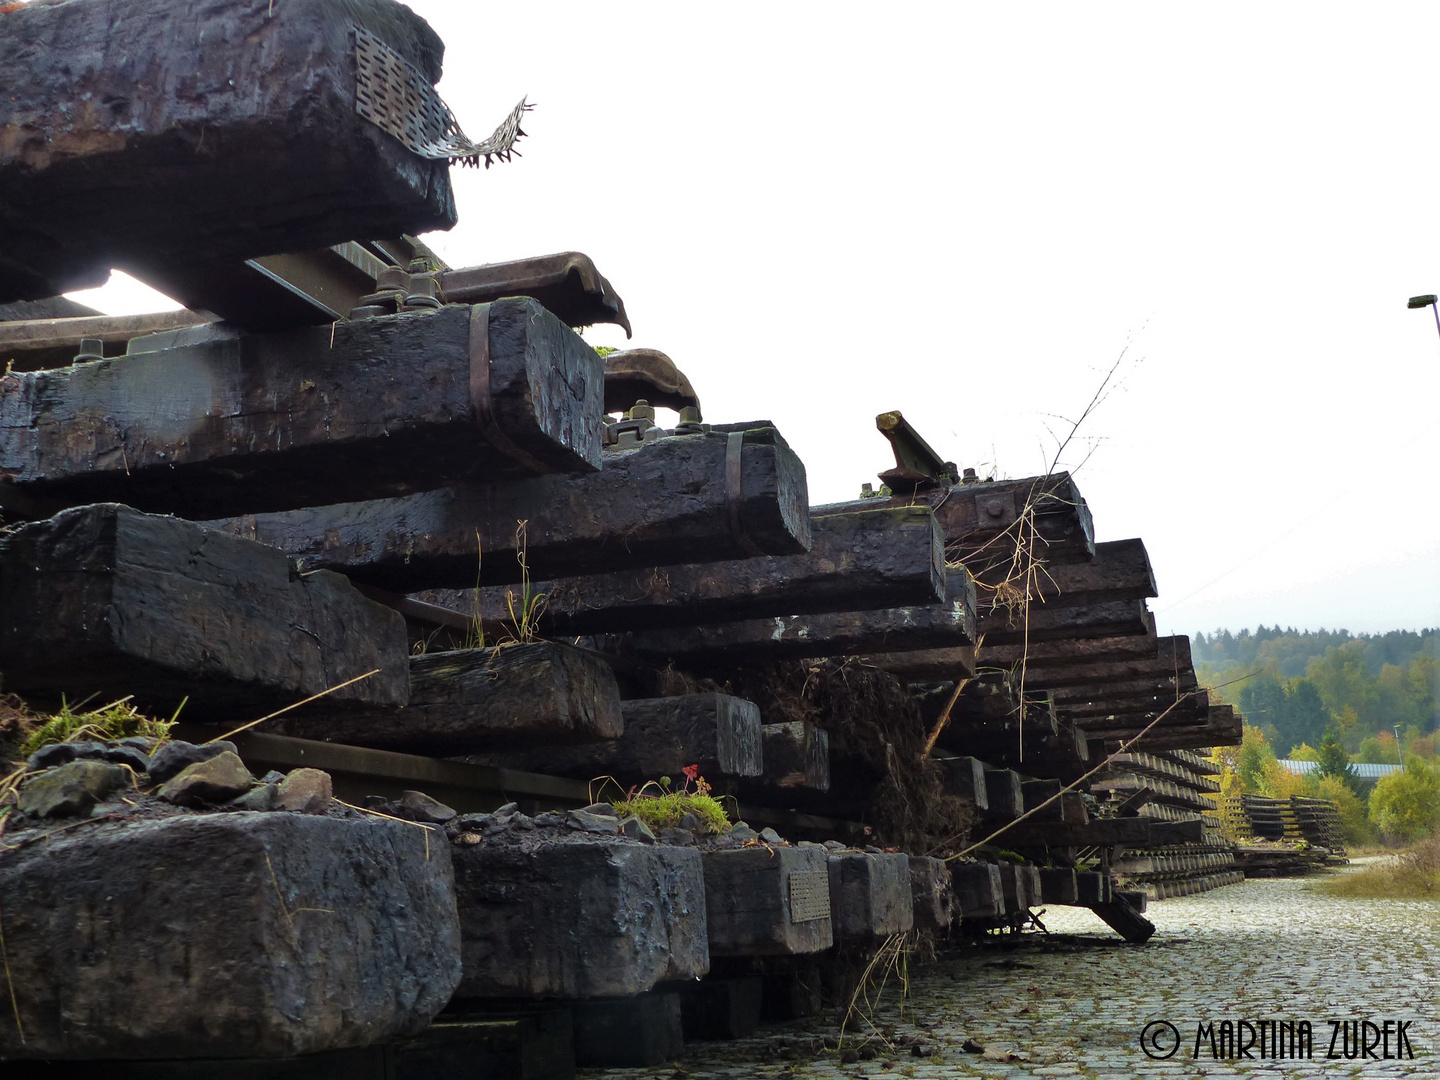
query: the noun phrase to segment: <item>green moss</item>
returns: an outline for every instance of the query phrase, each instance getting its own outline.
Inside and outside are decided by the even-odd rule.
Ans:
[[[180,709],[168,720],[159,720],[140,713],[126,698],[94,710],[76,712],[63,700],[60,711],[43,719],[39,726],[22,744],[20,753],[27,757],[42,747],[54,743],[90,740],[108,742],[135,736],[143,736],[164,740],[169,739],[169,732],[179,714]]]
[[[694,814],[701,824],[700,833],[721,834],[729,831],[732,825],[721,803],[709,794],[709,785],[702,780],[698,781],[696,790],[684,789],[672,792],[668,776],[658,783],[651,782],[639,789],[633,789],[627,798],[613,801],[613,805],[620,817],[633,816],[642,821],[653,831],[677,826],[687,813]]]

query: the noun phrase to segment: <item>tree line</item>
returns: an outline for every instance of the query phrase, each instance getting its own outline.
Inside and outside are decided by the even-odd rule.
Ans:
[[[1255,632],[1221,630],[1193,637],[1192,653],[1200,683],[1212,687],[1212,697],[1233,705],[1262,733],[1279,757],[1289,756],[1299,748],[1316,749],[1328,730],[1355,760],[1399,763],[1412,743],[1423,757],[1434,756],[1434,736],[1440,717],[1440,632],[1435,629],[1354,635],[1344,630],[1298,631],[1260,625]]]

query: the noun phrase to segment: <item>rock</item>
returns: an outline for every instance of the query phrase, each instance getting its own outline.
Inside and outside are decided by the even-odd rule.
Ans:
[[[104,748],[102,759],[109,762],[128,766],[138,774],[144,774],[149,771],[150,759],[146,753],[136,747],[123,745],[115,745]]]
[[[696,978],[708,972],[703,875],[698,851],[612,840],[596,840],[581,832],[563,832],[554,840],[453,847],[465,969],[458,997],[618,997],[639,994],[662,981]],[[586,815],[617,827],[616,820]]]
[[[131,747],[137,749],[149,757],[162,743],[161,739],[150,736],[131,736],[120,739],[115,745]]]
[[[31,778],[21,789],[18,803],[20,811],[32,817],[87,816],[97,803],[116,791],[132,786],[132,774],[123,767],[105,762],[89,760],[74,760]]]
[[[563,814],[547,811],[538,815],[533,819],[534,823],[537,827],[553,827],[563,825],[565,819]]]
[[[757,839],[760,835],[743,822],[734,825],[725,836],[726,839],[739,841],[742,846],[744,842],[751,840]]]
[[[692,812],[687,812],[682,815],[676,826],[698,834],[702,829],[702,822],[700,818]]]
[[[671,845],[683,845],[687,846],[693,844],[695,840],[695,834],[689,829],[674,827],[661,828],[658,838],[662,844]]]
[[[827,850],[833,852],[838,852],[846,850],[846,845],[834,840],[825,840],[824,845]]]
[[[498,817],[504,817],[516,813],[519,808],[518,803],[514,802],[510,802],[505,804],[493,811],[493,816]]]
[[[27,762],[27,767],[32,770],[39,770],[64,764],[74,760],[104,760],[107,747],[103,743],[92,741],[51,743],[36,751]]]
[[[315,814],[323,813],[329,806],[333,797],[333,789],[330,775],[322,770],[307,768],[299,768],[291,771],[279,784],[277,790],[277,809]]]
[[[459,936],[449,845],[428,842],[418,827],[368,816],[349,820],[303,814],[181,814],[158,820],[106,821],[0,854],[0,899],[7,955],[26,1041],[20,1044],[7,995],[0,1030],[0,1057],[142,1059],[278,1057],[378,1044],[422,1029],[449,999],[460,977]]]
[[[458,829],[472,831],[482,829],[491,819],[492,815],[487,813],[465,813],[457,816],[451,824]]]
[[[197,807],[224,803],[247,793],[255,782],[237,754],[231,751],[224,751],[215,757],[192,764],[162,785],[158,793],[160,798],[179,806]]]
[[[27,766],[30,770],[37,771],[65,764],[76,760],[75,746],[71,743],[60,742],[45,745],[31,755],[27,761]]]
[[[511,829],[522,831],[532,831],[536,829],[535,820],[524,814],[516,814],[508,818],[508,824]]]
[[[566,822],[573,828],[582,830],[588,833],[618,835],[620,831],[620,825],[617,819],[613,817],[604,817],[581,810],[572,810],[567,815]]]
[[[396,816],[405,816],[412,820],[423,823],[443,825],[457,817],[457,811],[420,791],[407,790],[403,792],[398,804],[407,812]]]
[[[597,802],[582,808],[583,811],[597,816],[618,817],[618,813],[612,804],[605,802]]]
[[[162,783],[177,775],[190,765],[209,760],[225,752],[238,753],[235,744],[227,741],[217,741],[199,745],[177,740],[165,744],[151,756],[149,774],[151,782]]]
[[[268,812],[276,809],[278,796],[278,785],[273,783],[263,783],[228,804],[230,808],[249,811]]]
[[[655,835],[645,822],[638,818],[632,816],[624,819],[621,823],[621,830],[624,835],[644,843],[656,843]]]
[[[277,784],[284,780],[285,774],[277,770],[271,769],[259,781],[263,784]],[[367,801],[372,798],[378,798],[383,802],[383,797],[368,796]]]
[[[773,828],[767,827],[761,830],[758,837],[767,844],[776,844],[783,843],[783,839]]]

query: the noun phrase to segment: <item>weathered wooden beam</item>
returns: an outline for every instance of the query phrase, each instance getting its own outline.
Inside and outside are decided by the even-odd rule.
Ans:
[[[1059,822],[1038,822],[1033,819],[1027,819],[1009,827],[997,837],[996,842],[1002,846],[1032,847],[1105,846],[1121,845],[1134,848],[1153,846],[1152,826],[1158,825],[1183,827],[1164,834],[1172,838],[1165,842],[1179,842],[1173,837],[1194,833],[1193,839],[1200,839],[1203,822],[1198,818],[1193,822],[1155,822],[1143,817],[1091,818],[1085,825]]]
[[[982,816],[987,822],[998,823],[1012,821],[1024,812],[1022,782],[1019,774],[1013,771],[987,768],[985,774],[987,806],[982,812]]]
[[[0,474],[4,491],[47,507],[109,498],[145,509],[209,518],[408,492],[460,480],[510,478],[542,471],[583,472],[599,467],[604,416],[601,360],[578,336],[530,300],[514,299],[475,309],[459,307],[227,340],[82,364],[72,369],[11,375],[0,380]]]
[[[1013,565],[1018,545],[1033,547],[1033,556],[1051,564],[1069,561],[1087,561],[1094,556],[1093,524],[1088,509],[1068,473],[1062,472],[1047,476],[997,482],[940,485],[901,496],[860,500],[815,508],[815,512],[849,512],[869,506],[932,504],[945,535],[948,558],[963,563],[977,576],[993,567]],[[1030,560],[1028,555],[1021,559],[1022,566]]]
[[[807,554],[681,565],[644,571],[552,580],[534,584],[533,591],[546,597],[541,626],[553,636],[624,631],[736,620],[937,603],[945,594],[945,570],[938,529],[927,508],[902,508],[811,518],[811,548]],[[476,603],[482,618],[502,621],[508,616],[511,589],[483,588],[469,594],[433,597],[440,603]]]
[[[1032,814],[1027,820],[1041,822],[1063,820],[1062,809],[1059,798],[1062,786],[1060,780],[1046,779],[1022,781],[1022,794],[1025,812]]]
[[[1154,654],[1138,658],[1107,661],[1081,660],[1067,664],[1032,661],[1025,666],[1026,685],[1041,688],[1090,686],[1134,679],[1171,677],[1183,671],[1193,671],[1189,637],[1181,636],[1160,637],[1155,643]]]
[[[1049,905],[1075,905],[1078,900],[1076,872],[1073,868],[1055,868],[1041,867],[1040,872],[1041,887],[1040,898],[1042,903]]]
[[[250,719],[374,670],[375,674],[326,697],[326,708],[404,705],[409,696],[408,651],[402,617],[362,596],[343,577],[325,572],[297,578],[283,554],[249,541],[223,536],[173,518],[148,515],[112,503],[69,509],[48,520],[23,525],[0,540],[0,663],[7,691],[51,701],[64,696],[73,703],[97,694],[106,702],[132,694],[137,705],[169,715],[188,696],[186,715],[217,722]]]
[[[831,916],[834,938],[844,941],[863,941],[905,932],[913,927],[913,907],[908,856],[902,853],[876,854],[856,851],[831,854],[828,859],[828,868]]]
[[[948,865],[941,858],[910,856],[909,867],[913,923],[916,928],[947,931],[954,918],[955,899]]]
[[[1058,607],[1047,605],[1031,605],[1028,610],[996,608],[979,619],[979,630],[986,644],[992,646],[1066,640],[1077,637],[1096,637],[1118,635],[1144,635],[1153,638],[1155,631],[1154,619],[1143,600],[1122,600],[1072,607]]]
[[[1096,914],[1128,942],[1136,944],[1144,943],[1156,932],[1156,926],[1138,912],[1122,895],[1115,893],[1108,902],[1088,905]]]
[[[1174,714],[1145,734],[1134,748],[1148,752],[1167,749],[1204,748],[1239,744],[1242,733],[1242,718],[1228,706],[1196,707],[1182,714],[1173,724]],[[1103,738],[1109,743],[1134,739],[1154,717],[1155,713],[1143,713],[1136,715],[1123,715],[1083,722],[1084,730],[1092,737]]]
[[[1112,884],[1107,874],[1096,871],[1084,871],[1076,873],[1078,902],[1081,906],[1093,906],[1109,902],[1112,898]]]
[[[1143,541],[1138,538],[1094,544],[1094,558],[1088,561],[1062,562],[1037,568],[1032,576],[1012,582],[1018,589],[1031,591],[1031,611],[1038,610],[1038,606],[1075,607],[1117,600],[1147,599],[1158,595],[1153,571]],[[982,604],[988,609],[994,598],[993,586],[1014,576],[1012,568],[1007,565],[988,568],[980,579]],[[1044,558],[1044,552],[1037,552],[1037,556]]]
[[[618,738],[578,745],[564,746],[534,744],[513,751],[484,755],[483,764],[585,779],[608,775],[625,784],[657,780],[664,775],[681,782],[683,769],[696,764],[706,780],[760,776],[764,770],[760,714],[754,703],[727,694],[705,693],[621,702],[624,729]]]
[[[793,955],[822,951],[833,944],[827,852],[823,848],[778,846],[703,852],[708,937],[711,956]]]
[[[985,764],[980,760],[969,756],[944,757],[936,756],[935,760],[942,770],[945,793],[969,800],[981,812],[988,811],[989,806]]]
[[[973,582],[963,567],[947,566],[944,602],[925,606],[793,616],[636,632],[618,637],[607,646],[623,654],[709,665],[744,660],[774,661],[815,657],[849,656],[883,650],[895,652],[972,645],[975,631]]]
[[[761,728],[762,754],[764,769],[763,779],[756,787],[764,789],[760,797],[811,792],[826,793],[831,783],[828,733],[807,721],[790,721],[776,724],[763,724]]]
[[[334,569],[356,580],[398,591],[514,583],[522,579],[521,555],[530,575],[540,578],[601,573],[746,556],[745,540],[770,556],[805,552],[810,538],[804,465],[772,427],[734,433],[671,436],[630,449],[605,451],[599,472],[578,476],[545,476],[488,484],[461,484],[399,497],[224,519],[205,524],[275,546],[296,558],[303,569]]]
[[[410,659],[410,703],[407,708],[368,712],[353,716],[292,714],[275,721],[270,731],[301,738],[329,739],[359,746],[455,756],[496,749],[541,739],[556,743],[618,739],[624,729],[618,688],[612,670],[592,654],[550,641],[426,654]]]
[[[0,101],[0,232],[7,240],[0,258],[0,301],[48,296],[102,282],[109,269],[213,264],[339,243],[355,237],[396,235],[452,227],[457,217],[445,161],[424,158],[357,112],[356,26],[362,27],[412,67],[418,92],[440,79],[443,45],[432,29],[409,9],[385,0],[296,0],[277,12],[275,6],[233,1],[180,7],[168,0],[113,0],[25,6],[7,13],[0,41],[0,69],[8,73]]]
[[[1179,723],[1190,717],[1203,721],[1203,694],[1176,688],[1165,689],[1154,688],[1129,694],[1118,693],[1113,696],[1096,694],[1077,701],[1073,700],[1056,705],[1058,712],[1079,722],[1091,733],[1087,722],[1121,715],[1142,716],[1147,714],[1153,717],[1175,706],[1164,723]]]
[[[1019,671],[1021,662],[1025,662],[1027,672],[1031,664],[1047,668],[1086,666],[1102,661],[1147,660],[1156,655],[1157,639],[1152,635],[1127,635],[1083,635],[1061,640],[997,645],[986,642],[979,648],[977,659],[980,667]]]
[[[1003,886],[998,865],[984,862],[957,862],[949,863],[958,908],[962,919],[990,919],[1003,917],[1007,911]]]
[[[1011,914],[1022,912],[1040,902],[1040,889],[1037,868],[1006,862],[998,864],[1006,911]]]
[[[455,995],[460,998],[617,997],[641,993],[661,981],[699,977],[709,970],[704,921],[704,886],[700,855],[692,848],[633,843],[612,836],[589,841],[573,838],[533,844],[489,843],[452,846],[463,975]]]

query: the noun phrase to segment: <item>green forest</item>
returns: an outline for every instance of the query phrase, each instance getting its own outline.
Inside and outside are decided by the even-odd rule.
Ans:
[[[1281,798],[1299,794],[1331,798],[1339,807],[1349,843],[1412,842],[1440,830],[1440,763],[1436,762],[1437,723],[1440,719],[1440,667],[1436,629],[1353,635],[1346,631],[1299,631],[1261,625],[1254,632],[1221,630],[1193,637],[1192,656],[1200,684],[1211,688],[1212,699],[1234,705],[1246,720],[1242,746],[1221,751],[1225,787]],[[1360,783],[1349,766],[1361,763],[1404,764],[1404,770],[1372,785]],[[1289,773],[1277,761],[1286,758],[1319,762],[1318,770],[1304,777]]]
[[[1212,697],[1235,706],[1249,724],[1259,729],[1280,757],[1290,756],[1298,747],[1317,748],[1327,730],[1332,730],[1354,761],[1400,764],[1402,752],[1418,740],[1416,751],[1427,757],[1434,755],[1433,738],[1440,715],[1440,630],[1396,631],[1374,635],[1353,635],[1346,631],[1299,631],[1261,625],[1254,631],[1199,633],[1192,640],[1192,655],[1200,684],[1212,687]]]

